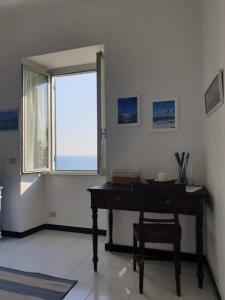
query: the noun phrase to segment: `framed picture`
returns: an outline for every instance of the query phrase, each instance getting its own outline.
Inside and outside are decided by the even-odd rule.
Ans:
[[[0,129],[1,131],[10,130],[17,130],[18,128],[18,112],[15,110],[11,111],[0,111]]]
[[[126,97],[122,98],[122,97],[117,99],[117,124],[120,125],[124,126],[125,125],[138,125],[140,122],[140,109],[139,98],[136,96],[132,96],[134,97]]]
[[[178,99],[173,97],[169,98],[163,99],[156,99],[152,100],[151,115],[151,131],[159,132],[162,131],[177,131],[178,129]]]
[[[224,103],[224,95],[223,76],[223,70],[220,70],[219,72],[207,90],[205,94],[205,106],[207,118],[210,115],[218,108]]]

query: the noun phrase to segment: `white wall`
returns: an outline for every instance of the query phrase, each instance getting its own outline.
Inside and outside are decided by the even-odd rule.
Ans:
[[[211,205],[208,209],[207,216],[207,246],[208,258],[222,296],[225,300],[225,243],[224,239],[225,223],[225,187],[224,183],[225,175],[225,141],[224,137],[225,119],[225,104],[205,120],[205,134],[206,162],[207,186],[212,196]],[[204,35],[203,42],[204,55],[203,76],[203,90],[205,91],[215,76],[218,72],[219,68],[225,68],[225,0],[203,0],[203,31]]]
[[[108,154],[107,152],[108,176],[111,168],[119,167],[124,168],[141,168],[143,178],[155,176],[157,172],[162,170],[172,177],[177,176],[177,169],[173,153],[177,151],[190,151],[193,165],[193,179],[195,183],[204,183],[204,153],[202,136],[203,130],[203,108],[201,102],[201,12],[200,1],[192,0],[116,0],[112,1],[98,0],[49,0],[41,1],[33,0],[15,7],[5,8],[0,11],[0,28],[1,44],[0,59],[2,71],[0,75],[1,82],[0,101],[10,101],[13,106],[18,107],[20,96],[20,63],[22,58],[62,50],[100,44],[105,44],[106,66],[106,111]],[[169,96],[180,96],[180,130],[176,133],[148,133],[148,125],[149,105],[152,97],[166,97]],[[92,185],[92,181],[76,178],[48,176],[45,183],[47,208],[59,211],[58,221],[76,225],[76,219],[68,219],[68,214],[62,211],[61,192],[57,186],[61,183],[64,193],[64,199],[70,199],[71,208],[75,207],[71,197],[75,193],[82,196],[87,210],[87,194],[78,189],[81,182],[83,186]],[[121,128],[116,126],[116,109],[115,100],[117,96],[134,95],[141,95],[141,125],[137,127]],[[131,224],[136,218],[133,214],[117,212],[115,218],[115,241],[119,243],[130,243]],[[192,218],[183,218],[184,229],[183,251],[194,251],[194,224]],[[19,149],[11,138],[7,148],[15,147],[19,159]],[[21,226],[26,228],[31,222],[26,223]],[[11,200],[13,206],[16,201],[16,197]],[[89,225],[90,219],[85,214],[86,218]],[[6,218],[6,223],[11,221]],[[19,176],[17,171],[17,181]]]
[[[108,168],[118,167],[125,168],[136,168],[141,169],[143,178],[154,178],[158,172],[163,170],[172,178],[177,176],[177,168],[173,152],[185,150],[191,153],[193,168],[193,182],[198,183],[204,183],[205,173],[204,165],[203,130],[203,108],[201,96],[201,34],[200,1],[149,1],[142,5],[133,0],[128,12],[123,6],[117,12],[114,30],[118,33],[106,44],[107,62],[107,84],[106,88],[108,95],[107,99],[108,123]],[[150,100],[154,97],[165,97],[170,95],[177,96],[181,99],[179,105],[180,130],[176,133],[150,133],[148,129],[149,107]],[[115,98],[120,95],[138,94],[142,94],[141,118],[142,126],[130,128],[118,128],[115,123],[116,115]],[[132,244],[132,223],[137,220],[137,214],[124,212],[115,212],[114,242]],[[195,252],[194,235],[194,221],[192,217],[182,217],[183,230],[182,251]],[[132,24],[126,20],[134,20]]]
[[[22,227],[21,232],[29,229],[40,225],[46,223],[47,211],[47,203],[45,195],[44,184],[44,177],[40,175],[31,174],[29,175],[25,175],[21,176],[20,197],[21,206],[20,217],[22,221]]]
[[[45,193],[47,205],[47,213],[52,212],[56,212],[56,218],[52,218],[47,215],[47,224],[53,224],[91,228],[92,226],[92,215],[90,207],[91,203],[90,198],[90,194],[86,189],[92,186],[100,185],[105,182],[105,177],[95,176],[71,176],[45,175]],[[102,210],[99,210],[98,215],[98,223],[99,229],[106,229],[107,225],[106,212]]]
[[[3,130],[0,134],[1,145],[0,154],[1,161],[0,166],[0,180],[1,184],[4,188],[3,192],[2,209],[3,228],[6,230],[17,231],[22,231],[23,222],[21,217],[20,184],[20,180],[19,171],[20,165],[18,157],[18,153],[19,141],[18,131],[12,131],[8,132]],[[1,109],[6,109],[12,107],[16,108],[9,102],[4,104],[1,100]],[[16,164],[10,164],[9,161],[10,158],[16,158],[17,158]],[[8,99],[3,97],[3,100]],[[3,76],[0,74],[0,78]]]

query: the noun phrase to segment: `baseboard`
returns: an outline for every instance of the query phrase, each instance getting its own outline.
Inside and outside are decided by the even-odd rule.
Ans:
[[[45,229],[45,224],[38,226],[22,232],[10,231],[2,230],[2,236],[9,237],[19,238],[23,238],[30,235],[38,232],[44,229]]]
[[[88,234],[92,234],[92,229],[90,228],[77,227],[60,225],[48,224],[43,224],[41,225],[22,232],[10,231],[2,230],[2,236],[9,237],[19,238],[23,238],[40,231],[45,229],[62,231],[67,232],[72,232]],[[99,228],[98,233],[99,235],[106,236],[106,230],[100,229]]]
[[[174,259],[173,256],[173,252],[168,250],[151,249],[147,248],[145,250],[145,254],[148,259],[161,260],[169,261]],[[105,249],[106,251],[110,251],[126,253],[133,253],[133,247],[131,246],[127,246],[123,245],[115,244],[112,245],[112,247],[111,249],[109,243],[105,244]],[[181,259],[186,261],[195,262],[196,260],[196,254],[186,253],[181,253]]]
[[[88,234],[92,234],[92,229],[90,228],[77,227],[60,225],[48,224],[45,224],[38,226],[23,232],[19,232],[2,230],[2,236],[9,237],[19,238],[23,238],[30,235],[38,232],[45,229],[62,231],[67,232],[74,232]],[[173,259],[173,252],[168,250],[151,249],[147,248],[149,249],[145,249],[145,255],[150,259],[155,259],[168,261]],[[127,253],[133,253],[133,247],[125,245],[113,244],[111,248],[108,242],[105,245],[105,250],[108,251]],[[204,259],[206,267],[209,274],[213,284],[215,291],[218,300],[223,300],[221,296],[214,277],[211,268],[205,256]],[[185,261],[196,262],[196,254],[186,253],[181,252],[181,259]],[[97,234],[101,235],[106,236],[106,230],[99,229]]]
[[[49,224],[45,224],[45,229],[56,230],[61,231],[72,232],[88,234],[92,234],[92,230],[91,228],[77,227],[69,226],[59,225]],[[106,230],[100,229],[98,229],[98,235],[106,236]]]
[[[223,299],[220,293],[215,280],[213,273],[207,259],[205,261],[207,270],[208,270],[209,275],[211,279],[215,292],[218,300],[223,300]]]

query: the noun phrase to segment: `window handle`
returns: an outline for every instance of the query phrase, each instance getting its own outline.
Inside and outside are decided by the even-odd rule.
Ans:
[[[101,134],[102,136],[106,136],[106,129],[104,128],[101,129]]]

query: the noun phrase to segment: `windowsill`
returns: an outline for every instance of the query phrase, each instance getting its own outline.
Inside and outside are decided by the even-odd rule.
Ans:
[[[85,172],[79,171],[54,171],[50,172],[42,173],[45,175],[49,175],[66,176],[106,176],[103,174],[99,174],[95,171],[83,171]]]

